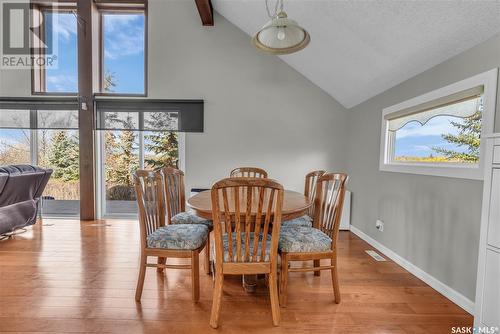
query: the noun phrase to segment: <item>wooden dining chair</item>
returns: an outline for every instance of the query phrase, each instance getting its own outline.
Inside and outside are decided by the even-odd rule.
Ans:
[[[281,306],[285,307],[287,303],[287,289],[289,272],[299,272],[327,270],[331,271],[334,294],[336,303],[340,303],[340,293],[338,281],[337,264],[337,241],[345,191],[345,186],[348,176],[342,173],[325,173],[319,177],[317,181],[315,203],[315,215],[313,223],[313,227],[306,227],[300,226],[292,228],[283,228],[280,235],[279,245],[279,249],[281,256],[280,301]],[[314,260],[312,267],[296,267],[288,266],[291,261],[307,261]],[[320,259],[330,259],[330,265],[320,266]]]
[[[316,186],[318,178],[326,172],[323,170],[316,170],[318,171],[313,171],[306,174],[305,178],[304,195],[314,202],[316,191]],[[283,228],[287,227],[304,226],[311,227],[314,216],[314,211],[315,207],[314,203],[309,209],[306,215],[290,220],[281,222]]]
[[[169,167],[165,167],[159,170],[162,176],[163,176],[165,188],[165,197],[167,218],[168,224],[199,224],[206,225],[210,233],[213,229],[213,224],[211,220],[206,219],[196,216],[194,213],[186,211],[186,205],[184,179],[184,171]],[[210,274],[211,270],[210,259],[210,234],[207,240],[207,245],[205,249],[205,256],[204,267],[207,274]],[[165,258],[158,258],[159,264],[164,264],[166,260]],[[157,272],[162,272],[163,268],[159,267]]]
[[[234,178],[235,177],[247,177],[264,178],[268,178],[268,173],[263,169],[255,167],[238,167],[240,168],[233,169],[230,174],[230,177]]]
[[[273,324],[277,326],[280,321],[279,301],[277,283],[277,251],[284,193],[282,185],[273,180],[260,178],[227,178],[218,182],[212,187],[211,194],[215,242],[215,283],[210,323],[213,328],[217,328],[219,323],[224,275],[249,275],[266,274],[270,295]]]
[[[190,269],[192,281],[192,298],[196,303],[199,299],[199,253],[205,247],[209,231],[206,225],[192,224],[165,225],[165,210],[163,177],[158,172],[139,170],[134,173],[134,181],[139,213],[141,249],[140,267],[135,297],[136,301],[140,302],[147,267],[182,269]],[[190,264],[167,265],[166,263],[148,263],[148,256],[163,258],[188,258],[192,260]]]

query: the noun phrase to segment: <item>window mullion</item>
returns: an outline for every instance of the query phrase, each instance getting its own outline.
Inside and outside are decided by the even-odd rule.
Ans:
[[[144,157],[145,153],[144,142],[144,133],[143,131],[139,131],[139,163],[140,169],[144,169]]]
[[[387,136],[387,153],[386,151],[387,156],[386,158],[388,163],[393,163],[395,159],[395,145],[396,133],[393,131],[388,131]]]
[[[38,137],[37,132],[38,126],[37,121],[37,110],[30,110],[30,160],[33,165],[38,165]]]
[[[138,116],[139,126],[139,165],[141,169],[144,169],[144,154],[145,156],[144,147],[144,116],[143,112],[139,112],[139,118]]]
[[[38,165],[38,152],[39,148],[38,141],[38,133],[37,129],[30,129],[30,160],[32,165]]]

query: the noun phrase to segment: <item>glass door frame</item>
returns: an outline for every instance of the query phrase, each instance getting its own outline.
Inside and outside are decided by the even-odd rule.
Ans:
[[[96,130],[95,136],[96,156],[96,205],[97,219],[118,218],[131,218],[133,219],[137,218],[137,214],[129,214],[125,213],[121,214],[106,214],[106,191],[105,168],[105,150],[103,146],[105,142],[104,138],[105,132],[111,130]],[[178,138],[179,168],[184,171],[185,169],[185,148],[186,142],[185,133],[181,132],[178,132]],[[145,143],[144,139],[145,131],[134,131],[138,132],[139,152],[139,169],[144,169]]]
[[[30,149],[29,156],[30,160],[29,163],[34,166],[39,166],[39,131],[43,131],[45,129],[18,129],[23,130],[29,131],[30,140],[29,145],[29,151]],[[44,202],[43,198],[44,194],[42,194],[39,202],[39,206],[37,215],[41,218],[74,218],[78,219],[80,215],[79,211],[74,214],[44,214],[43,210]],[[73,131],[69,129],[63,131]],[[41,167],[44,168],[51,168],[49,167]],[[80,202],[80,199],[77,200]]]

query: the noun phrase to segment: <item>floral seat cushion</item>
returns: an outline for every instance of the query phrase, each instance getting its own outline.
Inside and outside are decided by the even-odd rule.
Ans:
[[[230,261],[229,246],[229,239],[227,234],[224,234],[223,237],[224,262]],[[264,261],[269,261],[270,257],[271,241],[271,235],[267,235],[266,239],[265,248],[265,252]],[[241,247],[241,256],[240,261],[243,261],[245,258],[246,242],[245,241],[246,237],[246,233],[240,233]],[[233,232],[232,235],[233,261],[237,261],[237,250],[236,233]],[[263,235],[259,234],[259,240],[257,246],[257,259],[253,261],[260,261],[261,257]],[[250,261],[252,258],[254,247],[254,239],[255,241],[254,233],[250,233],[250,242],[249,249]]]
[[[213,222],[210,220],[199,217],[194,214],[195,213],[189,212],[181,212],[171,218],[171,223],[174,224],[200,224],[205,225],[210,229],[214,228],[213,227]]]
[[[185,225],[178,224],[176,225],[170,225],[159,228],[147,237],[147,244],[149,248],[175,249],[178,250],[192,250],[200,248],[206,241],[209,232],[207,226],[198,224],[183,224]]]
[[[304,215],[304,216],[290,220],[282,222],[282,227],[288,227],[295,226],[293,227],[299,226],[312,227],[312,219],[310,216],[306,215]]]
[[[323,232],[315,228],[298,226],[296,227],[285,227],[280,230],[279,250],[283,252],[319,252],[331,250],[332,239]]]

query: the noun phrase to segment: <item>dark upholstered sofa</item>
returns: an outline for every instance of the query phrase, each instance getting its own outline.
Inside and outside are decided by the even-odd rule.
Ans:
[[[0,235],[11,232],[23,227],[34,224],[36,222],[38,203],[45,187],[52,173],[51,169],[44,169],[29,165],[13,165],[9,166],[0,166]]]

